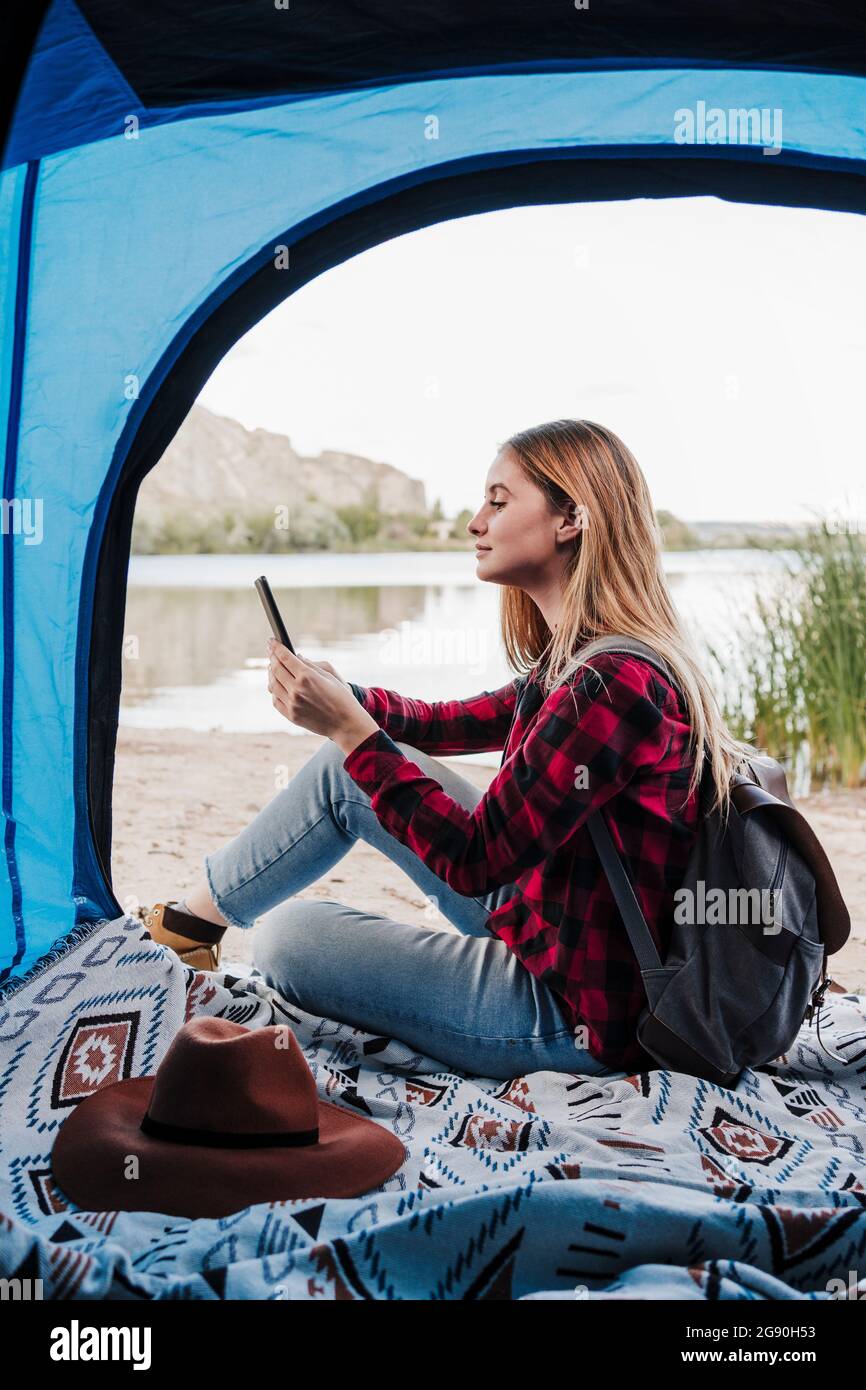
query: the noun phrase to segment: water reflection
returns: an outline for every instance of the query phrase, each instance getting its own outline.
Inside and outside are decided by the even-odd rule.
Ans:
[[[125,630],[123,703],[131,706],[151,697],[156,688],[164,685],[209,686],[218,677],[263,657],[270,630],[257,594],[252,589],[216,588],[165,588],[129,586]],[[311,648],[331,647],[337,635],[342,642],[390,628],[405,620],[423,623],[431,591],[414,587],[384,588],[372,587],[274,590],[295,649],[312,656]]]

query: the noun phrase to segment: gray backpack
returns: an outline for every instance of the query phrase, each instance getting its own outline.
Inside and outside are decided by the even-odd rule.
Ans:
[[[811,827],[790,800],[784,771],[776,761],[762,757],[761,762],[742,762],[734,780],[727,824],[718,810],[708,815],[712,784],[707,763],[700,783],[700,817],[697,836],[677,896],[669,949],[662,962],[622,859],[615,848],[602,807],[586,823],[638,960],[648,1002],[638,1021],[637,1040],[661,1067],[704,1078],[725,1087],[735,1086],[743,1068],[767,1065],[790,1048],[805,1020],[810,1024],[817,1010],[820,1046],[820,1011],[830,979],[826,972],[826,957],[842,948],[850,933],[850,917],[829,861]],[[608,650],[641,656],[679,688],[664,660],[642,641],[629,637],[604,637],[580,648],[581,658]],[[847,1060],[823,1048],[839,1062]]]

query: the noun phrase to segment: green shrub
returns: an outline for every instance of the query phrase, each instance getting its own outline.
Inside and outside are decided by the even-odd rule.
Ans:
[[[756,629],[741,634],[745,676],[737,696],[723,700],[723,713],[734,735],[746,739],[790,767],[802,750],[808,753],[811,776],[819,782],[857,787],[866,779],[866,546],[857,532],[836,530],[824,519],[791,546],[800,564],[786,567],[785,577],[774,592],[758,599]],[[711,646],[711,655],[722,670],[726,662]]]

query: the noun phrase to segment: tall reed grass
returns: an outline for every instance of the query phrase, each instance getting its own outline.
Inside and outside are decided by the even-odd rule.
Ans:
[[[866,542],[856,529],[823,517],[790,547],[797,559],[784,567],[783,577],[771,594],[758,597],[756,623],[738,636],[744,666],[738,695],[722,697],[722,711],[734,736],[748,740],[791,770],[806,759],[810,781],[823,785],[861,786],[866,780]],[[710,655],[722,671],[730,662],[710,645]]]

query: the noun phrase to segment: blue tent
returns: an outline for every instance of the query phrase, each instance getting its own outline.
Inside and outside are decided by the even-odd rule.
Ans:
[[[123,915],[110,885],[111,798],[130,531],[138,486],[160,457],[219,359],[266,311],[325,269],[378,242],[438,220],[520,204],[707,194],[754,202],[866,211],[866,20],[838,2],[802,5],[724,0],[622,3],[408,0],[400,7],[377,0],[326,7],[299,0],[253,6],[237,0],[151,0],[135,7],[110,0],[53,0],[37,36],[4,151],[0,193],[4,471],[2,748],[3,866],[0,875],[0,981],[22,974],[81,923]]]

